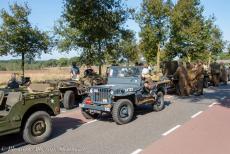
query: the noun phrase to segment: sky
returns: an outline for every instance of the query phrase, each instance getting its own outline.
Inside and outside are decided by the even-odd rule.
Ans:
[[[32,24],[32,25],[36,26],[40,29],[46,31],[52,31],[53,27],[55,23],[60,17],[62,13],[63,7],[63,0],[0,0],[0,9],[10,10],[9,9],[9,4],[12,4],[13,2],[17,2],[20,4],[27,2],[32,11],[30,16],[29,19]],[[201,0],[201,3],[204,7],[204,16],[208,17],[213,14],[216,18],[216,23],[222,31],[223,33],[224,40],[226,40],[230,41],[230,19],[229,21],[230,13],[230,1],[228,0]],[[53,51],[52,54],[44,54],[41,56],[41,60],[56,59],[63,57],[70,58],[68,57],[78,56],[78,52],[74,51],[71,52],[67,54],[65,53],[61,53],[57,51]],[[129,8],[130,7],[135,8],[135,10],[139,10],[142,0],[125,0]],[[138,37],[138,33],[140,29],[138,25],[135,21],[129,20],[127,22],[128,29],[129,28],[135,32],[136,32],[136,36]],[[1,60],[5,60],[9,59],[18,58],[19,57],[3,56],[0,59]],[[172,1],[176,2],[176,0]]]

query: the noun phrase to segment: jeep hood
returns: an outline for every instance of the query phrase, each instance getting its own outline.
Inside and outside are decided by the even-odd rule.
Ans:
[[[112,90],[122,89],[126,90],[124,89],[134,89],[131,91],[134,91],[140,89],[140,86],[134,84],[130,85],[132,84],[106,84],[108,85],[104,85],[94,86],[90,88],[108,88]]]

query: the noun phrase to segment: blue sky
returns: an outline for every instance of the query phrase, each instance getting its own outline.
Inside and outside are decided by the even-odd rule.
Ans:
[[[55,23],[59,18],[62,12],[63,8],[63,0],[27,0],[28,4],[32,11],[30,18],[29,18],[32,24],[35,25],[41,29],[47,31],[51,31]],[[230,1],[228,0],[201,0],[201,2],[205,9],[204,14],[207,17],[213,14],[215,15],[216,19],[216,23],[223,32],[224,39],[230,41],[230,19],[229,21],[230,15]],[[50,59],[64,57],[68,57],[77,56],[77,52],[70,52],[69,54],[59,53],[58,51],[54,51],[52,55],[47,54],[43,54],[41,58],[42,59]],[[8,10],[9,9],[8,5],[13,3],[14,2],[22,3],[26,1],[26,0],[0,0],[0,9],[4,9]],[[142,1],[143,0],[126,0],[127,5],[138,10]],[[138,34],[140,30],[138,24],[133,21],[129,20],[127,23],[128,27],[133,30]],[[9,56],[3,56],[5,57],[0,57],[1,60],[11,59],[13,57]],[[173,0],[174,2],[177,0]]]

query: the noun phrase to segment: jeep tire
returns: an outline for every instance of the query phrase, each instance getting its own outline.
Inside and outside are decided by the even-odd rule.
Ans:
[[[41,143],[47,141],[51,134],[52,130],[52,125],[51,118],[49,114],[43,111],[38,111],[29,116],[29,117],[25,123],[24,128],[23,126],[22,134],[23,138],[26,143],[33,144],[33,145]]]
[[[84,118],[89,119],[97,119],[99,115],[98,113],[90,113],[90,111],[83,109],[81,109],[81,112],[84,117]]]
[[[132,120],[134,113],[134,108],[133,104],[130,100],[126,99],[121,99],[119,100],[113,104],[112,115],[113,119],[116,123],[120,125],[128,123]]]
[[[73,91],[69,90],[65,92],[63,101],[63,105],[65,109],[70,110],[68,109],[73,109],[74,108],[75,100],[75,95]]]
[[[163,110],[164,108],[164,96],[163,91],[162,93],[161,91],[157,93],[157,97],[155,103],[153,105],[153,110],[158,112],[159,111]]]

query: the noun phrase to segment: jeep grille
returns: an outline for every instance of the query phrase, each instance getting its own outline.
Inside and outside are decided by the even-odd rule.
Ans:
[[[93,103],[100,104],[106,104],[111,103],[111,99],[110,95],[111,97],[110,93],[110,89],[106,88],[94,88],[93,91],[94,92],[90,94],[91,98],[93,101]]]

